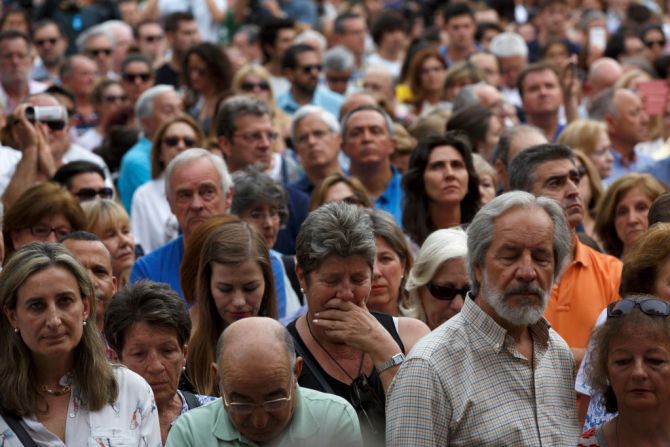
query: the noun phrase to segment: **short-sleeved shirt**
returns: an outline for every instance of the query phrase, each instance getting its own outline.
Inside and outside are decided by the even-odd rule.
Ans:
[[[329,112],[335,117],[339,116],[340,107],[344,100],[343,96],[323,86],[319,85],[314,92],[310,104],[320,106]],[[278,106],[288,114],[292,115],[302,106],[296,102],[289,89],[282,94],[278,96],[277,101]]]
[[[146,137],[142,136],[135,145],[130,148],[122,158],[120,168],[118,183],[119,194],[122,202],[127,212],[131,213],[132,198],[136,189],[145,183],[151,180],[151,163],[150,156],[152,144]]]
[[[150,253],[137,260],[131,271],[130,282],[133,283],[143,279],[149,279],[153,281],[166,283],[184,299],[180,281],[180,266],[184,253],[184,245],[183,236],[179,236],[178,238],[162,246]]]
[[[374,201],[374,206],[379,209],[389,212],[394,218],[397,224],[400,226],[402,221],[402,210],[404,198],[404,192],[402,186],[402,175],[396,168],[392,166],[392,177],[383,193]]]
[[[529,327],[533,343],[533,365],[517,349],[513,337],[468,296],[461,312],[436,329],[417,343],[397,373],[387,395],[387,444],[395,446],[553,446],[575,446],[579,435],[574,389],[574,362],[568,346],[543,318]]]
[[[604,187],[607,187],[618,178],[626,174],[633,172],[645,172],[653,165],[654,161],[651,157],[635,149],[633,160],[629,163],[625,163],[620,153],[616,150],[611,149],[610,152],[612,154],[613,158],[612,168],[610,176],[603,180]]]
[[[553,288],[545,313],[545,317],[556,331],[571,347],[586,348],[593,328],[600,312],[611,302],[619,299],[619,289],[622,267],[622,262],[611,256],[600,253],[583,244],[575,236],[575,257],[563,274],[560,280]]]

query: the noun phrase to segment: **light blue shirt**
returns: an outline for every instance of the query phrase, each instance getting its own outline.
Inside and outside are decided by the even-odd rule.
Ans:
[[[392,166],[392,177],[381,196],[378,197],[374,202],[374,206],[390,213],[394,218],[397,224],[400,226],[402,221],[402,210],[404,199],[404,192],[402,186],[402,175],[396,168]]]
[[[621,155],[617,150],[610,150],[613,158],[612,170],[610,176],[603,180],[603,184],[606,188],[617,179],[626,174],[633,172],[643,172],[650,168],[654,161],[651,157],[636,150],[634,153],[635,155],[631,163],[625,164]]]
[[[133,194],[138,187],[151,180],[151,162],[150,157],[152,142],[142,135],[137,143],[128,150],[121,160],[118,182],[118,187],[120,198],[126,210],[130,215]]]
[[[343,96],[321,85],[318,85],[313,94],[310,104],[320,106],[332,114],[336,118],[339,116],[340,108],[344,100]],[[281,109],[285,111],[287,114],[292,115],[301,107],[291,95],[291,91],[290,89],[277,97],[277,103]]]

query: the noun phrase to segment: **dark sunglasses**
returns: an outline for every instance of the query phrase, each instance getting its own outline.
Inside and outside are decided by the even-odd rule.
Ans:
[[[151,74],[149,73],[139,73],[135,74],[129,73],[124,73],[122,76],[123,80],[124,80],[128,82],[135,82],[135,80],[139,78],[142,82],[146,82],[151,78]]]
[[[443,286],[438,285],[433,283],[428,283],[426,286],[431,295],[435,298],[439,300],[443,300],[450,301],[454,299],[457,295],[461,295],[464,299],[466,295],[470,290],[470,287],[458,288]]]
[[[45,45],[47,43],[53,46],[54,45],[58,42],[58,39],[56,38],[47,38],[45,39],[35,40],[35,45],[41,47]]]
[[[185,146],[189,148],[194,147],[195,143],[195,139],[188,137],[164,137],[163,142],[167,145],[171,147],[177,146],[180,141],[182,141],[183,142]]]
[[[108,187],[103,187],[99,189],[89,188],[83,188],[78,191],[75,195],[81,202],[92,200],[98,196],[102,199],[109,199],[113,198],[114,193],[112,188]]]
[[[638,301],[630,299],[624,299],[610,303],[607,308],[607,318],[615,318],[630,314],[634,308],[639,307],[642,312],[650,316],[661,316],[666,317],[670,316],[670,303],[659,299],[645,299]]]
[[[112,53],[112,49],[105,48],[103,49],[93,49],[87,50],[87,53],[95,57],[96,57],[101,54],[103,54],[109,57]]]
[[[257,83],[246,81],[241,83],[240,87],[242,91],[248,92],[253,91],[257,89],[261,90],[268,91],[270,90],[270,86],[269,83],[264,81]]]
[[[125,102],[128,100],[128,96],[124,95],[107,95],[103,97],[104,101],[108,103],[121,102]]]
[[[373,434],[377,433],[377,429],[378,425],[373,421],[374,414],[378,413],[384,409],[384,405],[379,399],[374,390],[371,386],[366,376],[362,374],[353,381],[351,385],[350,394],[352,405],[357,412],[363,415],[368,425],[368,431]]]
[[[153,42],[161,40],[164,37],[161,35],[148,35],[150,36],[145,36],[144,35],[143,40],[149,42]]]
[[[664,40],[654,40],[650,41],[644,41],[645,46],[649,48],[651,48],[656,45],[660,46],[661,47],[665,47],[666,43],[666,41]]]
[[[322,65],[320,64],[315,64],[311,65],[305,65],[298,68],[304,72],[302,73],[309,74],[316,69],[317,73],[322,71]]]

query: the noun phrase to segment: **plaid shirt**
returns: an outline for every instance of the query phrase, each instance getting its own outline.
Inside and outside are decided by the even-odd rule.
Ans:
[[[543,318],[530,327],[533,343],[534,366],[516,350],[514,339],[471,299],[466,299],[462,311],[423,339],[416,345],[396,376],[387,395],[387,446],[398,446],[575,446],[580,434],[577,419],[574,389],[574,362],[568,346]]]

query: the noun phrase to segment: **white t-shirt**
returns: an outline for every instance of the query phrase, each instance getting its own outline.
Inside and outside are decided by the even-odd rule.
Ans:
[[[219,43],[219,24],[214,21],[208,8],[207,4],[207,0],[158,0],[160,12],[163,17],[174,12],[186,11],[190,11],[194,16],[203,41],[215,43]],[[218,9],[223,10],[228,9],[227,0],[214,0]]]
[[[164,176],[150,181],[137,188],[132,198],[131,215],[131,225],[135,243],[142,246],[146,254],[162,245],[175,239],[178,235],[178,224],[176,216],[171,211],[165,193],[165,181]]]

